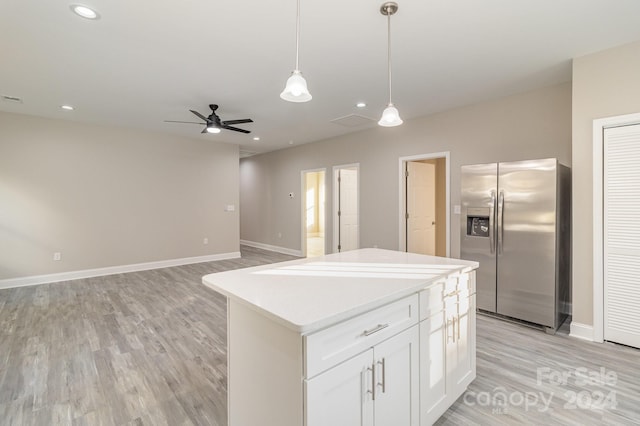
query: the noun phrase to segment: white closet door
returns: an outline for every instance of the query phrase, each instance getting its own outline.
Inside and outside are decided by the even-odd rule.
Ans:
[[[640,348],[640,124],[606,129],[604,135],[604,289],[604,339]]]

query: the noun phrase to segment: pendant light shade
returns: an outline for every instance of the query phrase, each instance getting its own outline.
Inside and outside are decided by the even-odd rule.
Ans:
[[[381,126],[388,127],[392,127],[400,125],[403,123],[403,120],[400,118],[398,110],[390,102],[383,112],[382,116],[378,123]]]
[[[306,102],[311,100],[312,96],[308,90],[306,81],[299,70],[295,69],[286,82],[286,87],[280,95],[281,99],[291,102]]]
[[[378,123],[380,126],[389,127],[400,126],[404,122],[400,117],[399,112],[392,102],[391,97],[391,51],[391,16],[397,12],[399,6],[394,2],[385,2],[380,8],[380,12],[387,17],[388,25],[388,66],[389,100],[388,104],[383,113],[381,118]]]
[[[283,100],[291,102],[305,102],[310,101],[312,97],[307,87],[306,81],[299,69],[299,44],[300,22],[300,0],[297,0],[296,29],[296,61],[295,68],[288,80],[284,89],[280,96]]]

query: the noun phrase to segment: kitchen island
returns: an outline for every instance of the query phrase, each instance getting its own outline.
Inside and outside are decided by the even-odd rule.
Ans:
[[[348,252],[208,275],[203,278],[204,284],[228,297],[228,409],[230,426],[261,425],[267,426],[376,425],[427,425],[432,423],[460,396],[475,377],[475,273],[478,263],[474,262],[378,249],[362,249]]]

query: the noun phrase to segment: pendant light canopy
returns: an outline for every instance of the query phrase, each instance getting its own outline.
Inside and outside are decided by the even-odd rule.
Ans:
[[[299,55],[300,11],[300,0],[297,0],[296,29],[296,61],[295,68],[291,75],[288,79],[284,90],[280,95],[281,99],[291,102],[305,102],[310,101],[312,97],[308,90],[306,81],[302,75],[301,71],[299,69]]]
[[[392,91],[391,86],[391,16],[397,12],[398,8],[398,4],[394,2],[385,2],[380,8],[380,12],[387,17],[388,25],[388,72],[389,94],[389,102],[383,113],[378,125],[386,127],[392,127],[400,125],[403,123],[398,111],[393,104],[391,98]]]

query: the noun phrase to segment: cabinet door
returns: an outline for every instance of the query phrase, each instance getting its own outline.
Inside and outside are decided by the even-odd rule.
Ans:
[[[445,351],[446,357],[445,361],[446,375],[446,392],[448,401],[447,405],[450,405],[458,396],[454,396],[457,392],[458,358],[457,330],[458,308],[458,296],[451,296],[444,299],[445,315],[444,321],[445,335]]]
[[[445,311],[440,311],[421,322],[419,326],[420,330],[420,425],[425,426],[430,426],[447,410],[448,406],[446,396],[446,348],[445,325]]]
[[[375,421],[375,426],[418,426],[419,422],[419,327],[416,325],[374,347],[374,355],[376,372]]]
[[[467,387],[475,378],[475,361],[475,295],[469,295],[462,293],[460,299],[458,306],[458,316],[456,322],[456,340],[457,352],[455,372],[455,385],[457,390],[456,394],[464,392]]]
[[[374,384],[372,367],[373,363],[373,350],[371,349],[350,359],[305,382],[306,402],[305,418],[307,426],[373,426],[373,403],[372,392]]]

